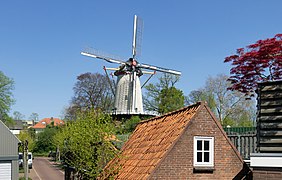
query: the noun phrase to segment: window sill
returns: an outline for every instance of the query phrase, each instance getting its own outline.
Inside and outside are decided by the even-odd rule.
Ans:
[[[213,173],[214,169],[215,170],[214,166],[194,166],[193,171],[193,173]]]

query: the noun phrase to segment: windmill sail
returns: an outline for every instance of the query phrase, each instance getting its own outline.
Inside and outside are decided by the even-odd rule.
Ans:
[[[158,71],[166,73],[168,73],[176,75],[181,75],[181,73],[182,72],[171,69],[164,68],[156,66],[146,64],[142,64],[140,63],[139,62],[138,67],[151,70]]]
[[[143,20],[139,17],[136,15],[134,17],[134,25],[133,38],[132,51],[133,59],[135,59],[139,57],[137,56],[141,56],[141,49],[143,33]]]
[[[87,49],[81,52],[82,55],[94,58],[96,58],[104,60],[110,63],[113,63],[125,65],[127,63],[121,60],[119,60],[115,58],[109,57],[111,56],[104,54],[106,53],[102,53],[96,50],[91,48],[87,48]]]

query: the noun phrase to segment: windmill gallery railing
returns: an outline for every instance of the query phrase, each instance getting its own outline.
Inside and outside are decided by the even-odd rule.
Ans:
[[[227,134],[227,135],[239,152],[241,156],[244,160],[249,160],[250,158],[250,153],[255,153],[257,145],[256,128],[254,127],[237,127],[235,128],[224,128],[224,129]]]

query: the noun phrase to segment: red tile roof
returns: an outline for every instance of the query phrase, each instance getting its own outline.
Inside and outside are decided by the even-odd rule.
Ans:
[[[52,118],[45,118],[40,121],[35,125],[31,128],[38,129],[42,129],[46,128],[47,125],[51,124],[51,122],[54,122],[54,126],[64,125],[62,124],[64,124],[64,121],[63,121],[58,118],[54,118],[50,117]]]
[[[125,144],[122,149],[122,154],[120,159],[116,159],[109,163],[105,170],[105,173],[109,173],[109,169],[117,163],[122,166],[118,172],[116,179],[143,179],[148,178],[155,168],[172,147],[177,140],[184,131],[185,128],[190,121],[192,119],[203,103],[200,102],[198,103],[167,114],[144,121],[138,124],[135,130],[128,141]]]

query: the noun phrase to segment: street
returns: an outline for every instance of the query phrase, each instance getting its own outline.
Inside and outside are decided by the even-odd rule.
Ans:
[[[64,180],[64,174],[63,170],[59,169],[53,162],[49,161],[49,158],[43,157],[35,157],[33,161],[33,167],[34,168],[30,169],[29,176],[33,180]],[[22,172],[19,176],[23,176]]]

